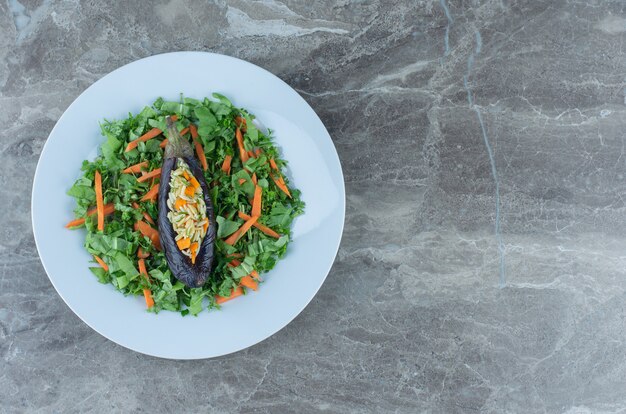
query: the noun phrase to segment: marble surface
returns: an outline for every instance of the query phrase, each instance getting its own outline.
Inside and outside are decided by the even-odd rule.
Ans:
[[[0,218],[0,412],[74,412],[461,413],[471,412],[608,413],[626,412],[626,253],[625,249],[626,2],[605,0],[279,1],[149,1],[111,2],[43,0],[4,0],[0,2],[0,178],[0,199],[5,208]],[[261,344],[227,357],[193,362],[166,361],[138,354],[109,342],[80,321],[55,293],[38,259],[30,222],[30,189],[38,156],[51,128],[76,95],[109,71],[141,57],[179,49],[213,51],[246,59],[272,71],[296,89],[320,115],[335,142],[344,170],[347,189],[347,217],[342,244],[333,268],[319,294],[293,323]]]

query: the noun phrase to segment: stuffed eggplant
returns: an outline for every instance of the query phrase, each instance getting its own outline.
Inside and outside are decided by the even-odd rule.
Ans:
[[[211,271],[214,254],[214,246],[216,231],[213,206],[202,170],[194,154],[190,143],[181,137],[173,121],[167,116],[167,127],[168,143],[165,149],[158,198],[158,224],[161,244],[170,269],[175,277],[189,287],[199,287],[205,283]]]

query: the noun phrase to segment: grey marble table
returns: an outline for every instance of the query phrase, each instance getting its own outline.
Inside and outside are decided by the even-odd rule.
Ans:
[[[343,413],[350,412],[447,413],[484,412],[610,413],[626,411],[626,153],[626,4],[623,0],[355,1],[231,1],[109,2],[42,0],[2,0],[0,4],[0,196],[4,208],[0,220],[0,412],[194,412]],[[342,161],[347,187],[347,218],[340,251],[328,279],[314,300],[293,323],[266,341],[244,351],[221,358],[191,362],[161,360],[134,353],[101,337],[78,319],[55,293],[37,257],[29,216],[30,189],[38,156],[51,128],[75,96],[109,71],[141,57],[176,50],[214,51],[246,59],[272,71],[297,90],[319,114],[329,130]]]

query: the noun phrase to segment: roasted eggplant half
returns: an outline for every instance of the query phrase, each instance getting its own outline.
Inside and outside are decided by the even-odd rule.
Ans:
[[[158,224],[161,244],[170,269],[175,277],[189,287],[201,287],[209,277],[212,267],[216,229],[214,218],[214,211],[208,187],[198,161],[195,157],[190,143],[181,137],[173,121],[167,116],[167,127],[168,143],[165,149],[158,198]]]

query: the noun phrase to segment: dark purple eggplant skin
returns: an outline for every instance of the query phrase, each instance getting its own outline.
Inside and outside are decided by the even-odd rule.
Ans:
[[[179,157],[167,157],[167,152],[162,166],[158,199],[158,225],[161,244],[170,269],[175,277],[187,286],[192,288],[201,287],[207,280],[211,272],[214,255],[214,247],[216,235],[216,226],[213,206],[210,196],[209,189],[198,161],[186,151],[186,155]],[[185,162],[196,179],[200,184],[206,206],[206,215],[209,221],[209,226],[206,234],[200,245],[195,264],[192,264],[191,260],[180,251],[175,241],[176,233],[167,216],[169,211],[167,201],[170,190],[170,180],[172,171],[176,169],[176,165],[179,158]]]

